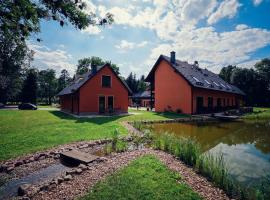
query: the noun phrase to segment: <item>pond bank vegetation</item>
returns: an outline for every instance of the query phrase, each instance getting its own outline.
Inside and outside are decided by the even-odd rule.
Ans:
[[[168,133],[160,134],[155,134],[151,131],[149,129],[145,129],[137,122],[135,126],[145,133],[146,141],[148,141],[148,145],[155,149],[164,151],[173,155],[178,159],[190,166],[194,168],[197,172],[205,177],[212,182],[218,187],[224,190],[229,197],[244,200],[263,200],[270,199],[270,175],[266,175],[262,180],[260,184],[247,187],[241,184],[236,180],[229,174],[228,166],[224,159],[223,154],[213,155],[209,153],[203,153],[199,144],[190,138],[181,138],[177,137],[172,134]]]

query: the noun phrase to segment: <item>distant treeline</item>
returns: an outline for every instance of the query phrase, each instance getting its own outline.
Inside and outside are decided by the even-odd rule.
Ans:
[[[265,106],[270,107],[270,59],[266,58],[255,64],[253,68],[242,68],[235,66],[230,65],[221,69],[219,76],[229,83],[233,84],[246,93],[245,99],[246,105],[251,106]]]

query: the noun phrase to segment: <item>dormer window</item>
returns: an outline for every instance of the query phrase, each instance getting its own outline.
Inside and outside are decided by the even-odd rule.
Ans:
[[[102,87],[109,88],[111,87],[111,76],[105,75],[103,75],[102,78]]]

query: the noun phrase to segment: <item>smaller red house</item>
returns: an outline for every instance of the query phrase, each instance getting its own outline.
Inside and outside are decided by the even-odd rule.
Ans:
[[[130,97],[129,106],[133,106],[134,108],[134,106],[145,107],[150,107],[151,99],[151,95],[149,90],[148,90],[141,92],[137,93]]]
[[[102,66],[92,66],[91,70],[82,75],[77,77],[72,83],[61,91],[58,95],[60,99],[61,110],[66,112],[75,114],[80,115],[99,114],[114,113],[128,113],[128,96],[132,93],[130,89],[124,81],[117,75],[109,64],[106,64]]]

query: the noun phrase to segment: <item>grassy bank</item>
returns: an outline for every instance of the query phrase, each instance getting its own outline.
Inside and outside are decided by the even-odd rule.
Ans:
[[[270,176],[266,176],[261,183],[257,187],[247,188],[242,186],[234,179],[229,175],[227,166],[225,162],[222,154],[214,156],[210,154],[203,154],[199,145],[190,138],[180,138],[175,136],[171,134],[165,133],[160,135],[154,134],[149,134],[149,130],[145,130],[145,131],[150,139],[150,144],[156,149],[162,150],[171,154],[175,156],[186,164],[193,167],[196,171],[204,176],[213,183],[217,186],[225,191],[229,196],[237,199],[250,200],[268,200],[270,197]]]
[[[259,120],[263,120],[270,119],[270,108],[259,108],[255,107],[252,113],[249,113],[243,116],[244,119],[250,120],[254,120],[258,119]]]
[[[177,174],[171,171],[164,166],[159,160],[152,156],[145,156],[134,161],[127,167],[114,174],[103,181],[96,184],[89,194],[82,198],[84,200],[88,200],[109,199],[113,200],[124,199],[152,199],[150,200],[161,199],[171,200],[175,199],[192,200],[196,200],[201,199],[198,194],[194,193],[187,185],[181,182],[181,177]]]
[[[160,113],[131,110],[135,115],[95,118],[90,119],[88,118],[76,118],[58,111],[47,111],[43,110],[31,111],[5,110],[0,110],[0,160],[4,160],[25,154],[53,147],[58,145],[77,141],[101,139],[104,138],[111,138],[116,128],[122,136],[123,135],[127,134],[127,130],[118,123],[124,121],[149,120],[155,120],[170,119],[180,117],[185,117],[185,115],[180,115],[172,113]]]

